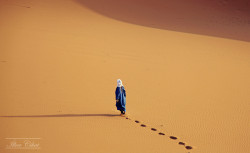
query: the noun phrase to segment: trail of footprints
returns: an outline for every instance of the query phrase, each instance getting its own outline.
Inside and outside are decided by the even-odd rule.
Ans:
[[[180,141],[179,143],[178,141],[178,144],[183,146],[188,150],[190,150],[194,148],[191,146],[186,145],[185,143]],[[135,120],[133,121],[136,123],[141,125],[139,126],[143,127],[147,127],[148,126],[144,124],[140,124],[140,122],[141,121]],[[174,136],[169,136],[169,138],[173,140],[177,140],[178,138]],[[158,132],[158,136],[159,135],[165,136],[165,133],[161,132]],[[159,131],[155,128],[151,128],[151,130],[156,132]],[[126,118],[126,119],[131,120],[133,120],[131,118],[127,117]]]

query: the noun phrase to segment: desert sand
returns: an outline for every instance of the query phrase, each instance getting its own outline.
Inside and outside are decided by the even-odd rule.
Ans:
[[[249,2],[242,0],[235,2],[228,0],[212,2],[198,1],[193,0],[189,1],[180,0],[173,2],[169,0],[164,1],[120,0],[44,0],[40,1],[26,0],[0,0],[0,128],[0,153],[12,152],[19,153],[33,152],[48,153],[159,153],[167,152],[184,153],[248,153],[250,148],[249,116],[250,92],[250,23]],[[121,117],[115,107],[115,95],[116,81],[119,77],[123,81],[127,94],[127,117]],[[22,144],[26,139],[33,143],[38,144],[38,148],[31,147],[19,148],[15,144]]]

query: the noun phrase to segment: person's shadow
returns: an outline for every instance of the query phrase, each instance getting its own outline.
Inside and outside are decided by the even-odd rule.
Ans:
[[[1,117],[99,117],[97,116],[102,117],[100,116],[109,117],[121,116],[118,114],[52,114],[50,115],[23,115],[7,116],[0,116]]]

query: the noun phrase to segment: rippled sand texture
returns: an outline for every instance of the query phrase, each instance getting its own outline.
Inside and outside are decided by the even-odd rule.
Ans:
[[[242,0],[236,2],[231,0],[212,2],[192,0],[188,1],[180,0],[175,1],[165,0],[154,1],[130,0],[125,1],[117,0],[45,0],[41,1],[25,0],[0,0],[0,7],[0,153],[13,152],[23,153],[35,151],[24,149],[5,149],[13,140],[7,138],[40,138],[35,141],[41,145],[35,152],[48,153],[66,153],[70,152],[103,153],[126,153],[130,152],[141,153],[163,152],[194,153],[248,153],[250,140],[249,126],[250,72],[250,37],[249,2]],[[115,94],[116,82],[118,78],[122,79],[127,93],[127,117],[121,117],[115,107]]]

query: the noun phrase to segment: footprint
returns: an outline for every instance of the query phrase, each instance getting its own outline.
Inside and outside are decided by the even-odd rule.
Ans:
[[[187,150],[190,150],[194,148],[191,146],[184,146],[187,145],[183,142],[178,142],[179,145],[183,145]],[[177,137],[173,136],[169,136],[169,138],[174,140],[179,139]],[[143,124],[139,125],[142,127],[147,127],[147,125]],[[158,134],[163,136],[166,134],[164,133],[160,132]],[[157,129],[155,128],[151,128],[152,131],[157,131]],[[135,121],[136,123],[140,123],[140,121],[136,120]],[[130,120],[132,120],[128,117],[125,118]],[[159,125],[162,126],[164,125]]]
[[[27,8],[32,8],[29,6],[20,5],[16,4],[13,4],[13,6],[15,6]]]
[[[170,138],[176,140],[177,138],[178,137],[172,136],[170,136]]]
[[[166,134],[159,132],[161,133],[157,133],[160,135],[164,135]]]
[[[146,127],[146,125],[142,124],[141,125],[142,127]]]
[[[189,150],[192,149],[192,148],[193,147],[189,146],[184,147]]]
[[[180,145],[185,145],[185,143],[183,142],[179,142]]]

